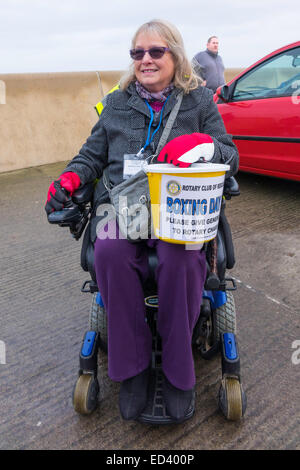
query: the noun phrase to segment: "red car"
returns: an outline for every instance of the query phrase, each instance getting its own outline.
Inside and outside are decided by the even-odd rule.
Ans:
[[[243,171],[268,175],[286,179],[300,181],[300,40],[277,50],[266,56],[241,73],[224,86],[218,88],[214,96],[228,133],[233,135],[234,141],[238,148],[240,157],[240,170]]]

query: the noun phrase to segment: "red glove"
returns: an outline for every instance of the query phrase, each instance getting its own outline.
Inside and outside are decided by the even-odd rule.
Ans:
[[[170,163],[183,168],[189,167],[192,163],[204,161],[205,162],[211,160],[214,154],[214,144],[213,140],[209,135],[201,133],[194,133],[189,135],[183,135],[175,138],[166,144],[161,151],[157,159],[158,162]]]
[[[47,214],[56,211],[62,210],[64,204],[80,185],[80,179],[78,175],[72,172],[66,172],[59,177],[59,179],[52,182],[49,188],[47,196],[47,201],[45,207]]]

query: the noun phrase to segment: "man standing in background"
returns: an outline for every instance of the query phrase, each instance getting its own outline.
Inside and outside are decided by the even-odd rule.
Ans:
[[[194,68],[196,72],[203,80],[202,86],[205,86],[215,92],[218,87],[225,84],[224,71],[224,65],[221,57],[218,53],[219,45],[219,39],[215,36],[211,36],[208,40],[207,45],[207,49],[204,51],[202,51],[195,55],[192,61]]]

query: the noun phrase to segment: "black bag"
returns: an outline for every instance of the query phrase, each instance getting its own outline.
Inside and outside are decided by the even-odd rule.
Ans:
[[[142,239],[148,239],[151,234],[151,209],[148,179],[147,175],[144,170],[140,170],[140,171],[128,179],[110,189],[104,172],[104,184],[106,184],[110,199],[110,201],[114,208],[117,216],[119,229],[123,236],[130,241],[138,241]]]

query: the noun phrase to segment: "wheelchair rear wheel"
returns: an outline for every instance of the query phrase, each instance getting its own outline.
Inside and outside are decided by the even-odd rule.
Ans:
[[[208,360],[215,356],[219,351],[219,346],[220,338],[222,333],[236,333],[236,313],[234,299],[232,292],[228,291],[227,294],[227,299],[226,303],[215,310],[214,309],[205,321],[204,328],[205,335],[199,348],[201,357]]]
[[[220,335],[225,332],[236,333],[236,314],[234,298],[232,292],[228,291],[227,294],[227,300],[225,304],[220,307],[216,309],[216,331],[217,339],[220,339]]]
[[[99,341],[99,347],[103,352],[107,353],[108,336],[107,335],[107,315],[104,307],[100,306],[97,302],[97,293],[94,293],[93,296],[90,310],[89,319],[89,329],[94,331],[99,332],[100,336]]]

